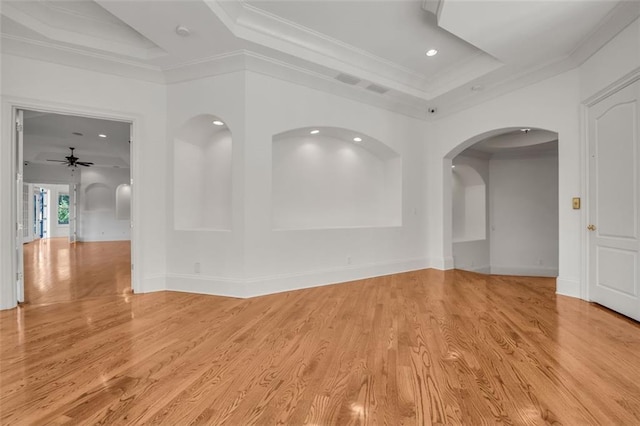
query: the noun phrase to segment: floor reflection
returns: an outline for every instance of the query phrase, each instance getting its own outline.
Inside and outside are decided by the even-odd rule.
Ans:
[[[130,292],[131,282],[130,259],[130,241],[98,242],[79,242],[71,245],[67,238],[50,238],[35,241],[24,245],[25,285],[25,301],[30,304],[42,304],[65,301],[70,301],[93,297],[124,295]]]

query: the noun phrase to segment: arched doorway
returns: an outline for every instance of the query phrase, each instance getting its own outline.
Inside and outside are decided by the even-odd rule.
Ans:
[[[445,208],[451,218],[445,229],[445,250],[449,249],[453,259],[453,267],[478,272],[512,275],[557,277],[559,268],[558,253],[559,238],[558,185],[558,133],[547,130],[523,127],[498,129],[476,136],[462,143],[445,157],[445,161],[451,161],[449,177],[445,176]]]

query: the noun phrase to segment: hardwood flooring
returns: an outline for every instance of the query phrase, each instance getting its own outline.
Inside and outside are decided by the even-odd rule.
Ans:
[[[56,238],[42,239],[23,245],[24,260],[25,300],[27,304],[39,304],[77,300],[86,298],[129,294],[131,286],[131,258],[129,241],[98,242],[79,242],[71,245],[67,238]]]
[[[466,272],[426,270],[243,300],[172,292],[95,298],[37,306],[30,305],[0,313],[0,424],[120,424],[333,425],[379,424],[396,425],[459,424],[472,425],[491,424],[640,425],[640,327],[636,323],[595,305],[554,294],[554,283],[550,279],[486,276]]]

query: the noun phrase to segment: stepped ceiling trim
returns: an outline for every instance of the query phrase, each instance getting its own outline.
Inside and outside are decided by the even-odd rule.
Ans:
[[[499,68],[503,64],[481,51],[462,63],[457,63],[443,70],[434,78],[430,79],[415,71],[328,36],[255,7],[243,1],[233,2],[214,0],[205,0],[206,3],[236,37],[274,49],[333,69],[342,73],[353,75],[385,87],[426,100],[430,100],[452,88],[459,86]]]
[[[621,1],[582,39],[561,55],[552,56],[526,66],[507,61],[503,63],[482,52],[466,56],[464,60],[431,75],[430,80],[412,70],[353,46],[262,10],[242,1],[203,0],[201,6],[217,23],[220,29],[227,28],[242,43],[232,43],[224,53],[215,54],[198,51],[187,60],[180,61],[169,48],[160,63],[149,56],[144,57],[126,55],[114,48],[96,47],[94,38],[76,30],[73,43],[61,40],[60,33],[54,28],[55,37],[49,38],[41,33],[51,31],[50,24],[43,29],[41,22],[34,18],[27,22],[12,2],[3,2],[1,14],[35,32],[24,32],[14,23],[11,27],[15,33],[2,33],[2,50],[6,53],[159,83],[172,83],[245,70],[255,72],[317,89],[413,117],[428,120],[436,119],[578,66],[640,15],[640,1]],[[135,33],[124,37],[143,38],[138,55],[148,46],[156,54],[160,48],[152,41],[157,37],[145,27],[140,28],[150,39],[135,30],[137,23],[132,21],[133,29],[124,20],[120,23]],[[352,75],[363,81],[352,86],[339,82],[334,78],[341,73]],[[441,11],[449,0],[424,0],[425,7]],[[100,19],[120,20],[120,9],[107,10]],[[371,83],[389,89],[385,94],[379,94],[366,89]],[[431,105],[438,108],[438,115],[430,115],[426,112]],[[471,92],[471,85],[481,85],[484,90]],[[80,0],[79,4],[90,3],[100,7],[90,0]],[[91,18],[72,16],[86,21]]]
[[[3,2],[2,9],[2,14],[21,25],[41,35],[44,39],[121,55],[140,60],[147,60],[167,55],[162,49],[130,27],[93,2],[78,2],[78,4],[94,5],[92,14],[81,12],[63,7],[50,1],[41,2]],[[81,32],[68,28],[80,28]]]

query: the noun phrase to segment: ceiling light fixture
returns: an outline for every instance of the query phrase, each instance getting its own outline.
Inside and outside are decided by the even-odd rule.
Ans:
[[[452,169],[456,167],[455,165],[450,166],[452,167]]]
[[[520,130],[520,131],[526,134],[530,132],[532,130],[529,128],[523,128],[521,129]]]
[[[436,49],[431,49],[426,52],[426,55],[429,57],[435,56],[438,52],[438,50]]]
[[[316,129],[311,131],[310,130],[310,134],[318,134],[320,131]]]
[[[190,35],[190,31],[187,27],[179,25],[180,26],[177,26],[175,30],[176,34],[177,34],[182,37],[187,37]]]
[[[363,139],[359,137],[355,137],[354,136],[353,141],[357,142],[361,142],[362,140]]]
[[[216,120],[212,122],[214,125],[219,126],[223,126],[224,124],[225,123],[219,120]]]
[[[105,138],[108,136],[105,134],[99,134],[97,135],[101,138]]]

